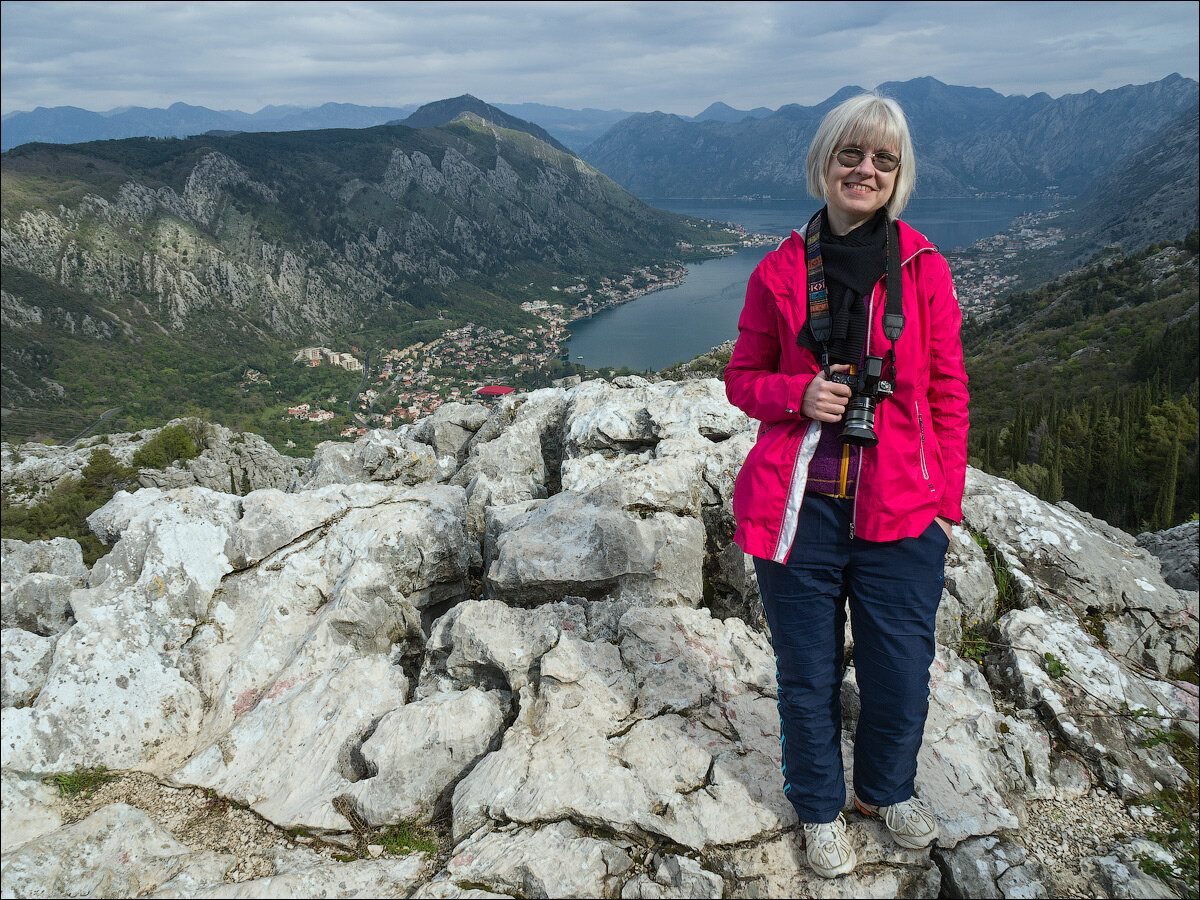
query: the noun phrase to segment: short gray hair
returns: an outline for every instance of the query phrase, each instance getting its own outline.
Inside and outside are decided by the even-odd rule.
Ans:
[[[865,93],[846,100],[825,115],[810,145],[806,163],[807,187],[810,195],[826,201],[826,179],[831,156],[842,147],[871,145],[875,150],[886,148],[896,151],[901,160],[887,207],[891,218],[898,218],[907,204],[916,180],[915,156],[906,118],[899,104],[894,100],[875,93]]]

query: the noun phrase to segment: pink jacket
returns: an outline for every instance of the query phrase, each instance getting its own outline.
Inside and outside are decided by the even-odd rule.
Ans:
[[[885,541],[920,535],[938,515],[960,522],[966,465],[968,394],[960,337],[961,315],[947,262],[924,236],[901,221],[899,225],[905,328],[896,345],[896,393],[878,404],[875,425],[879,445],[863,451],[854,506],[852,535],[872,541]],[[733,501],[737,527],[734,541],[748,554],[785,563],[794,537],[810,462],[820,436],[820,423],[800,415],[800,405],[807,386],[821,368],[814,354],[795,343],[807,315],[804,240],[795,232],[763,260],[750,278],[735,349],[724,374],[728,400],[761,423],[757,439],[737,478]],[[882,330],[885,278],[874,287],[870,302],[869,352],[883,356],[890,345]]]

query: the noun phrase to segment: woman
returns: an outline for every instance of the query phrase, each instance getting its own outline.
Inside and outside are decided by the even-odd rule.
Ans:
[[[841,812],[846,800],[840,751],[844,629],[848,596],[861,709],[855,736],[853,799],[860,813],[883,818],[895,840],[909,849],[927,846],[937,835],[931,811],[914,797],[914,779],[927,709],[929,668],[935,653],[934,626],[951,526],[961,519],[968,425],[966,380],[960,340],[960,314],[947,263],[925,237],[898,220],[915,183],[915,160],[906,120],[894,100],[863,94],[842,103],[824,118],[806,158],[808,190],[826,203],[801,235],[794,233],[760,263],[750,280],[736,346],[724,378],[730,401],[763,424],[735,487],[736,542],[753,560],[777,659],[785,792],[799,814],[810,866],[825,878],[849,873],[857,863]]]

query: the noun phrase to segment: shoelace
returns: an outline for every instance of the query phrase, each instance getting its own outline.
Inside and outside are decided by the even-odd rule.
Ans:
[[[895,805],[889,809],[886,818],[888,827],[894,831],[907,832],[910,824],[916,824],[921,832],[926,831],[933,820],[932,815],[919,800],[914,799]]]
[[[837,820],[836,822],[813,825],[805,825],[806,840],[811,841],[816,852],[824,852],[831,853],[836,851],[842,838],[837,827]]]

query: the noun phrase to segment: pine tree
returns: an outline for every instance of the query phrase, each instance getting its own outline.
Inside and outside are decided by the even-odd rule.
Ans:
[[[1151,527],[1155,530],[1159,530],[1167,528],[1174,524],[1174,511],[1178,473],[1180,442],[1177,436],[1172,445],[1172,450],[1166,470],[1163,474],[1163,478],[1156,503]]]

